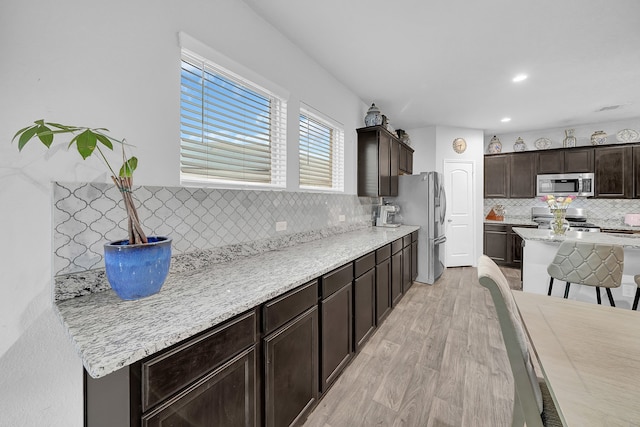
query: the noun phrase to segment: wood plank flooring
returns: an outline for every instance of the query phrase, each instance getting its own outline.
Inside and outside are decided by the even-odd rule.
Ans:
[[[448,268],[435,285],[427,285],[416,282],[358,354],[306,421],[304,427],[346,427],[365,426],[492,427],[509,426],[513,402],[513,381],[502,337],[491,298],[485,288],[479,285],[475,267]],[[503,269],[513,288],[519,288],[519,270]]]

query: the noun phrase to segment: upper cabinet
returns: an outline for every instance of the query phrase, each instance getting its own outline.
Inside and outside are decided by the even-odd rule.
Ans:
[[[594,172],[594,147],[561,149],[545,151],[537,151],[538,163],[537,174],[575,173]]]
[[[610,147],[599,147],[595,154],[595,197],[604,198],[629,198],[633,197],[634,188],[633,163],[633,149],[638,147],[624,146],[614,146]]]
[[[531,151],[530,153],[508,154],[485,156],[484,161],[484,198],[528,198],[535,197],[536,189],[537,154]]]
[[[394,135],[381,126],[372,126],[364,128],[357,129],[358,137],[358,196],[372,197],[389,196],[398,196],[398,175],[403,174],[411,174],[413,169],[413,150],[401,141]]]
[[[489,155],[484,156],[484,198],[531,198],[536,196],[536,174],[582,173],[594,173],[595,183],[595,198],[640,198],[640,144],[599,145],[601,146],[559,149]]]

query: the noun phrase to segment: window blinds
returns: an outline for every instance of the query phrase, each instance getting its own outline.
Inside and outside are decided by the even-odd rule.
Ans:
[[[200,58],[184,53],[181,74],[181,171],[183,178],[199,180],[238,183],[252,183],[285,187],[286,152],[285,142],[286,128],[286,103],[271,93],[220,69]]]
[[[313,187],[343,191],[344,185],[343,156],[344,132],[340,128],[329,123],[306,109],[302,108],[299,118],[299,143],[300,187]]]

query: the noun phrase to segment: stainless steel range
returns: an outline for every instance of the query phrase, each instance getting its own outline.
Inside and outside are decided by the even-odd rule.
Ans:
[[[600,228],[592,223],[587,222],[587,218],[586,211],[582,208],[567,208],[566,219],[569,223],[569,231],[596,232],[600,232]],[[549,229],[553,215],[548,206],[538,206],[532,207],[531,214],[531,219],[538,224],[538,228],[543,229]]]

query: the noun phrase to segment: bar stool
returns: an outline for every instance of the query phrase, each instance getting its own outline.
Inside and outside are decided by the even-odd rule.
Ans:
[[[592,286],[596,288],[597,303],[601,304],[600,286],[605,288],[611,306],[616,307],[610,289],[620,287],[624,262],[624,252],[621,246],[613,245],[588,243],[572,240],[566,240],[561,243],[554,259],[547,269],[550,279],[548,295],[551,295],[554,278],[566,282],[564,298],[568,297],[570,283]]]
[[[638,287],[637,291],[636,292],[632,308],[632,310],[637,310],[638,305],[640,297],[640,274],[634,276],[634,279]]]

